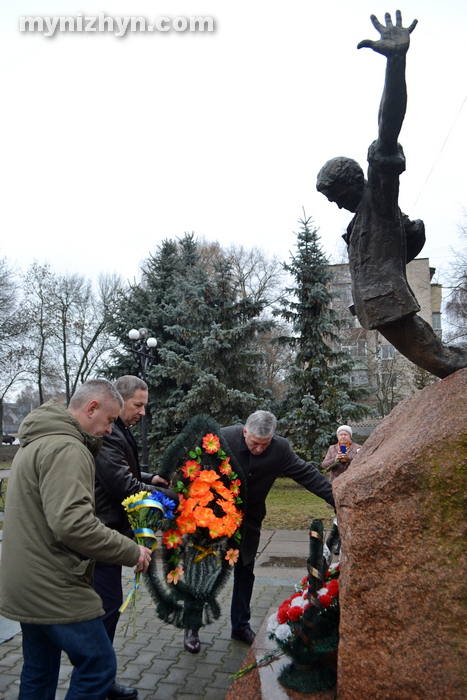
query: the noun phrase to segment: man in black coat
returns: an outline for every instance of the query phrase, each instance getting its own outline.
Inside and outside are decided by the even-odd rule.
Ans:
[[[274,434],[276,426],[276,418],[272,413],[260,410],[248,416],[245,426],[237,425],[224,428],[221,431],[233,454],[247,476],[247,502],[242,531],[242,540],[239,557],[234,570],[234,583],[231,607],[232,638],[251,645],[255,637],[250,625],[250,604],[255,577],[253,572],[256,554],[259,545],[262,522],[266,514],[266,498],[277,477],[281,474],[291,478],[311,492],[322,498],[334,508],[334,502],[331,485],[328,479],[311,464],[304,461],[294,453],[288,440]],[[191,634],[191,644],[199,650],[199,641],[196,630],[188,630]],[[186,649],[192,651],[185,642]]]
[[[247,476],[247,504],[239,559],[234,569],[234,583],[231,608],[232,638],[251,644],[256,636],[250,627],[250,603],[254,581],[254,563],[260,539],[261,525],[266,513],[266,498],[276,479],[281,474],[291,478],[333,506],[334,502],[331,485],[328,479],[311,464],[304,461],[294,453],[288,440],[274,434],[276,426],[276,417],[267,411],[256,411],[247,418],[245,426],[231,426],[223,429],[222,434],[227,441],[232,452]]]
[[[158,476],[140,471],[137,443],[130,429],[145,413],[145,407],[148,401],[148,389],[146,384],[136,376],[126,375],[118,379],[114,385],[123,398],[123,406],[116,421],[112,426],[112,434],[104,436],[103,445],[96,459],[95,500],[96,514],[105,525],[131,537],[132,533],[122,502],[127,497],[141,491],[161,491],[178,503],[178,495],[171,491],[160,488],[159,484],[168,485],[166,481]],[[103,621],[110,639],[113,642],[123,597],[121,577],[123,567],[96,562],[94,577],[94,588],[102,598],[105,614]],[[112,700],[129,700],[137,697],[137,689],[128,688],[115,682],[107,696]]]

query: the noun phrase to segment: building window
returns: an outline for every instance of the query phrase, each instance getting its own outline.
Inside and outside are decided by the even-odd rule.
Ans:
[[[344,340],[340,348],[344,351],[349,353],[354,357],[363,357],[367,355],[367,340]]]
[[[394,359],[395,353],[395,347],[389,344],[387,345],[381,345],[380,348],[380,359],[383,360],[390,360]]]
[[[432,315],[432,326],[434,330],[441,330],[441,313],[437,312],[433,312]]]

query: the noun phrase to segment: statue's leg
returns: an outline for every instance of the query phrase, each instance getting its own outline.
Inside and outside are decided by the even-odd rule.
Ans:
[[[439,378],[443,378],[460,369],[467,367],[467,346],[450,346],[443,344],[431,326],[419,316],[416,315],[412,317],[376,328],[398,351],[418,366],[430,372]]]

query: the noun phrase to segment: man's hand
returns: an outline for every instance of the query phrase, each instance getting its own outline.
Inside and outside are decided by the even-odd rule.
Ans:
[[[169,483],[166,480],[161,477],[157,475],[156,475],[152,477],[151,481],[151,485],[155,485],[156,486],[160,485],[169,487]]]
[[[373,49],[374,51],[386,56],[405,54],[408,50],[410,42],[410,35],[419,21],[415,19],[407,29],[402,26],[402,20],[401,13],[398,9],[396,12],[396,26],[393,25],[390,13],[385,14],[386,27],[381,24],[375,15],[371,15],[371,20],[374,26],[381,36],[379,40],[375,41],[371,40],[364,40],[359,43],[357,47],[359,49],[365,47]]]
[[[146,573],[148,567],[151,560],[151,554],[152,554],[151,550],[141,545],[138,545],[140,550],[140,555],[134,571],[135,574],[141,572]]]

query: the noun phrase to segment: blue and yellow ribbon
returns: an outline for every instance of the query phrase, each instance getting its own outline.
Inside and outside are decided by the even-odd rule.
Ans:
[[[164,509],[162,505],[156,501],[152,499],[145,499],[132,503],[131,503],[126,506],[126,510],[129,511],[137,510],[144,507],[156,508],[160,510],[164,513]]]
[[[153,499],[143,499],[141,500],[127,505],[125,509],[129,512],[141,509],[146,507],[159,509],[164,515],[164,509],[162,505]],[[135,538],[149,538],[154,540],[150,548],[153,552],[157,545],[157,540],[155,532],[150,528],[140,528],[132,530]],[[125,600],[119,608],[119,613],[123,613],[134,595],[135,597],[139,588],[140,572],[135,574],[133,587],[128,594]]]
[[[120,613],[124,612],[129,603],[133,596],[134,595],[136,595],[137,591],[139,588],[139,584],[140,572],[136,573],[138,574],[135,574],[133,587],[128,594],[125,600],[120,607],[119,610]]]
[[[134,529],[133,532],[135,538],[153,538],[154,540],[150,548],[153,552],[157,545],[157,539],[155,533],[152,529],[148,528],[140,528],[138,529]]]

